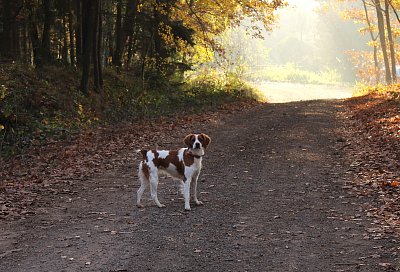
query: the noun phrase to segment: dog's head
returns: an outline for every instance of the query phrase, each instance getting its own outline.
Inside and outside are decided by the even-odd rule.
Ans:
[[[199,134],[190,134],[185,137],[184,142],[185,144],[191,152],[195,155],[201,156],[204,155],[204,149],[206,149],[210,143],[211,142],[211,138],[207,135],[203,133]]]

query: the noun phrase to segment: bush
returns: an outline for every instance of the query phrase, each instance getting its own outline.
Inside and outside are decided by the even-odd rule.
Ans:
[[[10,64],[0,68],[0,79],[6,83],[0,86],[0,153],[7,153],[12,154],[33,143],[39,143],[50,138],[63,139],[80,129],[100,123],[116,123],[128,120],[146,118],[156,118],[162,115],[172,115],[185,111],[194,112],[214,109],[224,104],[242,100],[254,100],[260,98],[255,93],[253,89],[233,76],[223,77],[214,71],[210,73],[187,76],[184,83],[180,81],[181,75],[174,77],[165,78],[154,72],[148,72],[146,82],[126,71],[121,72],[110,68],[104,69],[104,88],[102,93],[91,92],[87,97],[77,90],[80,76],[78,72],[66,67],[46,67],[41,70],[27,69],[27,65]]]
[[[248,76],[248,80],[265,80],[275,82],[289,82],[294,83],[313,84],[336,85],[341,84],[341,77],[339,73],[335,70],[327,69],[320,72],[319,73],[298,68],[294,63],[288,63],[283,66],[273,66],[267,67],[261,70],[253,72]]]
[[[386,96],[392,99],[399,99],[400,97],[400,84],[384,85],[380,84],[371,86],[360,83],[358,83],[354,89],[353,94],[355,96],[360,96],[372,94],[373,95]]]

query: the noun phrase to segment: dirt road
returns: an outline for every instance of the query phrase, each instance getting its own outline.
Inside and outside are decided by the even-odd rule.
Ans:
[[[341,105],[340,99],[264,105],[230,117],[216,124],[200,126],[196,128],[209,134],[213,141],[204,159],[204,167],[200,179],[200,198],[206,205],[192,208],[191,212],[183,212],[183,201],[174,183],[168,179],[162,179],[159,188],[159,199],[168,206],[164,209],[157,208],[148,200],[144,209],[135,208],[135,193],[139,185],[135,176],[137,157],[128,164],[85,182],[57,188],[57,193],[44,198],[38,207],[36,215],[28,215],[22,220],[0,223],[0,271],[30,271],[206,271],[398,271],[396,256],[392,256],[389,250],[396,243],[387,237],[376,237],[369,231],[376,223],[363,212],[363,203],[371,200],[351,194],[348,184],[352,177],[347,174],[348,162],[341,150],[341,139],[336,130],[341,125],[335,116]],[[180,146],[180,135],[171,135],[171,142],[159,147]]]

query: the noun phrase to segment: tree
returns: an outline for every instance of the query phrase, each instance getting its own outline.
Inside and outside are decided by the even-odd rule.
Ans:
[[[376,83],[379,83],[380,81],[379,65],[378,56],[378,48],[376,42],[379,35],[374,35],[373,27],[369,17],[369,15],[366,2],[365,0],[362,0],[363,5],[365,14],[366,21],[368,26],[368,31],[370,35],[372,42],[373,46],[374,66],[375,69],[374,70],[376,81]]]
[[[223,52],[222,46],[215,37],[231,26],[235,26],[245,19],[253,22],[249,29],[256,36],[260,35],[261,22],[268,30],[275,19],[274,11],[285,4],[280,0],[252,1],[222,0],[146,0],[116,0],[104,2],[100,0],[20,0],[10,1],[0,0],[0,23],[3,27],[0,36],[2,40],[0,47],[0,56],[16,59],[20,56],[38,68],[56,63],[67,65],[74,65],[83,72],[79,88],[86,94],[89,92],[91,69],[92,67],[94,88],[99,92],[102,88],[102,67],[104,59],[116,66],[132,67],[138,75],[146,69],[159,69],[154,75],[174,75],[190,68],[200,55],[212,56],[216,50]],[[103,37],[106,42],[107,48],[102,45]],[[103,35],[103,24],[105,24],[105,35]]]
[[[74,66],[75,64],[75,55],[76,57],[75,48],[75,28],[74,26],[76,22],[75,21],[75,12],[73,8],[73,0],[68,0],[69,14],[68,13],[69,32],[70,52],[70,60],[71,66]]]
[[[385,79],[387,84],[391,84],[392,82],[391,72],[388,55],[387,51],[387,47],[385,33],[385,25],[380,0],[373,0],[374,6],[375,6],[378,24],[379,38],[383,55],[385,71]]]
[[[125,13],[123,25],[122,24],[122,2],[123,1],[119,0],[117,4],[116,30],[116,46],[115,51],[113,57],[113,64],[118,66],[122,66],[122,59],[126,46],[128,36],[132,36],[135,23],[135,19],[137,14],[137,10],[139,2],[138,0],[128,0],[126,6],[126,13]]]
[[[391,24],[390,15],[390,7],[389,0],[385,0],[385,10],[386,26],[388,39],[390,52],[391,68],[391,72],[392,82],[396,82],[397,81],[396,70],[396,65],[395,50],[393,36]]]
[[[50,35],[51,29],[53,22],[53,16],[51,4],[52,0],[43,0],[43,6],[44,20],[42,36],[41,47],[41,57],[43,62],[51,62],[52,60],[51,47],[51,39]]]
[[[75,1],[76,23],[75,35],[76,41],[76,62],[78,66],[82,66],[82,55],[83,51],[82,46],[82,1],[80,0],[73,0],[71,1]]]
[[[18,0],[16,1],[3,1],[3,6],[0,10],[0,19],[2,19],[2,30],[0,33],[0,38],[2,42],[0,44],[0,54],[8,57],[12,59],[16,59],[20,54],[20,49],[19,51],[20,43],[20,36],[18,35],[20,28],[19,22],[25,18],[20,14],[23,7],[23,1]]]
[[[88,94],[89,84],[90,65],[93,63],[94,82],[95,90],[100,92],[103,84],[102,79],[102,66],[100,53],[101,51],[101,42],[102,38],[101,35],[102,31],[101,8],[101,0],[87,0],[82,2],[82,12],[81,16],[82,20],[82,73],[80,89],[84,94]]]
[[[396,81],[396,36],[399,30],[393,28],[393,22],[391,18],[392,12],[393,11],[399,21],[396,8],[400,4],[398,0],[361,0],[364,9],[363,15],[354,10],[348,9],[345,16],[352,19],[356,22],[365,24],[367,26],[360,29],[361,34],[367,31],[370,33],[371,40],[369,43],[373,48],[373,59],[376,82],[379,82],[380,76],[380,72],[379,63],[383,63],[385,83],[390,84]],[[353,58],[360,68],[360,72],[365,74],[366,78],[370,78],[368,72],[362,72],[362,70],[370,70],[368,66],[371,61],[368,56],[368,52],[352,52]],[[337,0],[340,2],[356,2],[353,0]],[[363,66],[358,65],[363,62]],[[382,3],[384,3],[384,7],[382,7]],[[360,57],[356,57],[357,53]]]

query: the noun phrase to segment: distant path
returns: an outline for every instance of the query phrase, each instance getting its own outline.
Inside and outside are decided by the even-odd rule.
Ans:
[[[317,85],[309,84],[281,83],[262,81],[253,84],[261,90],[267,99],[268,102],[273,103],[283,103],[296,101],[322,99],[339,99],[350,98],[352,95],[352,89],[349,87]]]
[[[2,232],[0,236],[0,271],[26,272],[63,271],[244,271],[325,271],[385,271],[389,263],[396,263],[386,249],[395,246],[390,240],[375,240],[367,230],[374,228],[374,222],[365,216],[362,207],[363,202],[370,200],[351,195],[347,186],[345,173],[348,167],[337,144],[338,136],[336,130],[340,124],[335,115],[342,103],[339,99],[264,105],[233,116],[220,123],[197,128],[211,135],[213,141],[204,159],[204,168],[200,180],[200,200],[206,202],[204,206],[196,207],[190,212],[183,212],[183,200],[170,180],[161,179],[159,199],[168,206],[164,209],[157,208],[150,202],[146,202],[146,208],[138,209],[134,206],[135,194],[139,184],[135,175],[137,160],[89,181],[72,185],[64,184],[64,191],[42,199],[43,208],[34,215],[27,215],[25,220],[13,222],[0,222]],[[181,145],[181,135],[175,135],[174,145]]]

